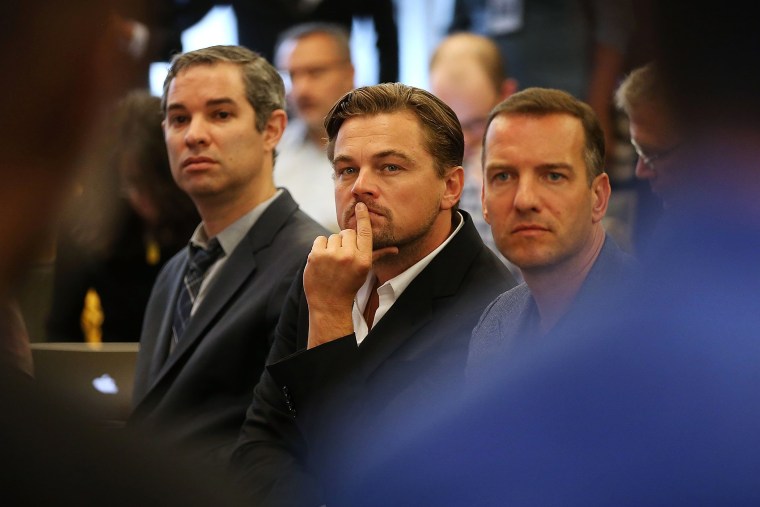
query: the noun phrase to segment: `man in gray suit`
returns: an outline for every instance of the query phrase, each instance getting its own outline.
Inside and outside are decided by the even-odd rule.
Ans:
[[[185,444],[204,455],[223,457],[225,448],[234,441],[264,365],[285,294],[316,236],[325,231],[301,211],[286,190],[275,189],[272,176],[275,148],[286,125],[283,82],[274,68],[258,55],[242,47],[216,46],[176,56],[166,79],[162,103],[164,115],[163,127],[173,176],[177,184],[192,198],[202,219],[187,248],[170,260],[157,278],[145,315],[137,366],[131,424],[150,428],[172,443]]]
[[[499,250],[522,271],[525,282],[498,297],[487,309],[473,333],[467,371],[468,380],[484,375],[489,366],[499,368],[503,364],[499,353],[512,353],[514,349],[567,325],[591,300],[598,301],[603,293],[619,284],[636,269],[635,259],[619,249],[603,228],[602,220],[607,210],[611,189],[608,176],[604,171],[605,148],[604,135],[597,117],[589,106],[564,91],[539,88],[529,88],[506,99],[492,110],[486,126],[483,155],[484,183],[482,193],[484,216],[490,225]]]

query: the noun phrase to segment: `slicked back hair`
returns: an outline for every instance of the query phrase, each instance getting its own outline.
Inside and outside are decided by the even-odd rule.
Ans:
[[[450,168],[462,165],[464,150],[464,141],[461,126],[454,111],[434,95],[422,89],[398,83],[384,83],[377,85],[361,87],[347,93],[337,102],[326,116],[324,123],[328,138],[327,152],[330,160],[334,159],[335,141],[342,125],[348,118],[408,111],[415,115],[420,122],[426,147],[435,161],[438,176],[442,179]]]

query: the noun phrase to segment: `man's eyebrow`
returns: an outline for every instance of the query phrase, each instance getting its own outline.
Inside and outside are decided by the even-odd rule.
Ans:
[[[332,161],[333,166],[339,163],[345,162],[349,162],[353,161],[353,158],[347,155],[339,155],[335,157],[334,157]]]
[[[218,105],[229,104],[236,105],[236,102],[232,99],[227,97],[223,97],[221,98],[211,99],[206,102],[206,106],[214,106]]]
[[[220,97],[222,98],[211,99],[206,102],[206,107],[213,107],[213,106],[229,104],[236,105],[236,103],[233,99],[226,97]],[[170,103],[167,107],[167,111],[174,110],[182,110],[187,109],[185,105],[181,103]]]
[[[486,163],[483,169],[487,172],[493,170],[512,170],[516,169],[516,165],[505,163],[497,162]]]
[[[537,169],[548,170],[553,170],[562,169],[571,170],[571,171],[575,169],[573,165],[566,163],[559,162],[555,163],[550,163],[540,164]]]
[[[388,157],[397,157],[409,162],[413,162],[413,159],[405,153],[400,151],[391,149],[392,150],[387,150],[377,153],[372,156],[373,159],[380,159]]]
[[[413,162],[412,158],[403,152],[396,150],[391,149],[389,150],[385,150],[372,155],[371,159],[376,160],[383,159],[389,157],[396,157],[404,160],[409,162]],[[339,163],[348,162],[353,162],[353,158],[347,155],[338,155],[332,160],[332,164],[335,165]]]
[[[548,170],[553,170],[564,169],[573,171],[576,168],[571,164],[560,162],[555,163],[544,163],[534,167],[536,169],[545,171]],[[515,165],[506,163],[496,162],[488,163],[484,166],[484,171],[501,170],[513,170],[517,168]]]
[[[166,109],[167,111],[179,110],[183,110],[187,108],[182,104],[180,103],[170,103],[171,104],[168,104]]]

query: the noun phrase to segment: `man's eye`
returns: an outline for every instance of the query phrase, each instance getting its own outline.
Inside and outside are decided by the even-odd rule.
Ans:
[[[503,182],[509,180],[510,178],[509,174],[505,172],[501,172],[494,175],[493,175],[492,179],[497,182]]]
[[[356,173],[356,169],[352,167],[347,167],[343,168],[336,168],[335,172],[338,177],[351,175]]]
[[[329,69],[322,67],[315,67],[317,68],[312,68],[307,70],[306,72],[309,76],[309,77],[314,79],[319,78],[324,75],[327,71]]]
[[[384,170],[390,172],[396,172],[400,170],[400,167],[396,165],[392,164],[387,164],[389,165],[384,166]]]
[[[566,177],[562,173],[551,172],[547,174],[547,178],[549,181],[556,182],[560,181]]]
[[[187,122],[187,117],[183,115],[177,115],[169,117],[169,124],[172,125],[179,125],[183,124]]]
[[[217,111],[216,113],[216,117],[222,119],[226,119],[230,117],[231,117],[231,113],[227,111]]]

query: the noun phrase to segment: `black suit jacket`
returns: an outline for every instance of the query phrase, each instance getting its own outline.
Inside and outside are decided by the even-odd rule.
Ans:
[[[231,254],[210,286],[203,302],[192,317],[176,350],[169,354],[173,313],[188,259],[187,248],[169,261],[157,279],[146,310],[137,364],[131,423],[159,431],[170,441],[195,445],[202,452],[220,451],[235,442],[255,385],[261,375],[284,299],[296,273],[304,261],[316,236],[325,234],[325,230],[301,211],[288,192],[284,191],[265,211]]]
[[[500,293],[514,285],[514,280],[502,262],[485,246],[467,214],[461,211],[465,219],[464,227],[416,278],[358,346],[354,334],[306,351],[308,332],[308,308],[300,275],[294,283],[283,311],[265,372],[257,388],[232,460],[245,486],[259,505],[317,505],[329,499],[333,478],[321,472],[337,469],[336,462],[350,461],[358,443],[371,434],[373,425],[397,424],[399,415],[424,409],[427,394],[441,389],[440,383],[431,384],[432,379],[443,379],[453,387],[462,384],[470,333],[486,305]]]

